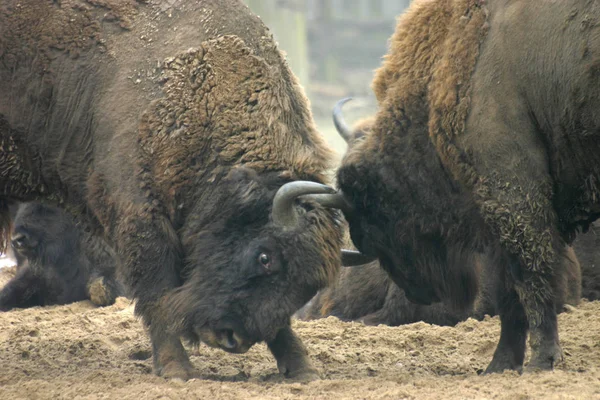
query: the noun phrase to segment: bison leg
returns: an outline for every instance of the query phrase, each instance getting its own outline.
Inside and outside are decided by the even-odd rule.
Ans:
[[[136,313],[142,316],[148,330],[153,349],[154,372],[162,377],[187,380],[195,376],[196,372],[189,360],[178,335],[171,331],[168,327],[170,320],[168,311],[164,305],[171,290],[181,285],[178,273],[180,260],[178,238],[171,225],[167,220],[147,207],[136,209],[129,207],[122,215],[113,235],[120,258],[123,262],[124,274],[133,296],[137,300]]]
[[[531,338],[532,356],[531,367],[549,370],[563,357],[559,343],[556,314],[556,306],[558,291],[555,280],[561,273],[565,246],[557,234],[552,234],[552,225],[542,221],[553,221],[552,211],[531,213],[521,207],[507,207],[506,204],[496,209],[501,214],[494,217],[502,224],[494,228],[500,232],[500,242],[505,253],[511,255],[511,260],[505,269],[506,285],[504,290],[508,292],[508,298],[498,304],[502,325],[501,342],[488,371],[492,372],[522,363],[521,344],[528,326]],[[516,306],[512,291],[515,291],[525,315],[523,321],[520,307]],[[530,198],[541,203],[540,197],[532,194]],[[531,206],[524,199],[522,204],[526,207]]]
[[[497,296],[497,305],[501,323],[501,334],[499,343],[496,349],[492,360],[485,372],[486,374],[499,372],[500,373],[505,370],[516,370],[521,372],[524,360],[528,326],[526,314],[517,294],[514,290],[507,291],[501,288]]]
[[[528,371],[543,370],[552,370],[555,364],[563,359],[562,350],[559,344],[558,335],[558,326],[555,306],[553,303],[546,306],[545,313],[542,317],[542,322],[534,329],[530,332],[530,344],[532,351],[532,356],[527,368]]]
[[[7,311],[13,308],[23,308],[43,305],[41,295],[43,282],[40,277],[33,273],[30,268],[22,268],[17,271],[17,275],[5,285],[0,292],[0,311]]]
[[[274,340],[268,343],[268,347],[276,359],[279,371],[286,377],[298,380],[307,381],[319,379],[318,372],[309,359],[307,350],[298,336],[293,331],[291,326],[287,326],[278,332]]]

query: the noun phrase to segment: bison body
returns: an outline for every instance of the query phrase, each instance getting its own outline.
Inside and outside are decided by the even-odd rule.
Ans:
[[[497,277],[494,292],[502,325],[500,341],[487,372],[522,368],[528,333],[532,350],[530,368],[550,369],[562,356],[558,335],[555,305],[561,301],[560,289],[568,275],[564,261],[567,249],[578,229],[587,227],[599,215],[600,205],[596,182],[600,176],[600,120],[597,110],[600,105],[599,63],[600,57],[600,28],[591,22],[600,17],[600,10],[593,1],[573,0],[558,2],[441,0],[415,1],[399,21],[388,53],[372,84],[380,105],[370,135],[348,151],[338,172],[338,182],[345,199],[354,207],[347,214],[354,243],[364,254],[377,257],[392,279],[404,289],[408,299],[424,305],[440,301],[459,311],[470,308],[479,291],[474,254],[489,249],[492,267]]]
[[[104,306],[113,304],[117,296],[123,294],[123,289],[116,278],[116,260],[109,248],[98,239],[85,234],[77,228],[71,216],[58,208],[36,203],[25,203],[20,205],[15,214],[11,238],[11,247],[16,263],[16,275],[0,291],[0,310],[69,303],[86,299],[90,299],[95,305]]]
[[[71,212],[85,229],[104,237],[114,248],[123,267],[124,280],[136,301],[136,310],[149,328],[156,374],[187,379],[195,374],[181,342],[182,337],[241,354],[257,342],[266,341],[286,376],[315,376],[302,343],[290,329],[290,316],[336,275],[340,262],[341,231],[338,212],[302,195],[331,191],[324,184],[333,155],[315,129],[306,98],[265,26],[240,0],[169,1],[85,1],[52,2],[8,0],[0,3],[0,195],[5,199],[50,201]]]

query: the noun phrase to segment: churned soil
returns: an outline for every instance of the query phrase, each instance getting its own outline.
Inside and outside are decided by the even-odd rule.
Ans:
[[[263,344],[256,345],[245,355],[233,355],[201,345],[199,349],[189,349],[192,361],[199,371],[201,377],[188,382],[166,380],[152,374],[151,347],[141,323],[134,315],[132,301],[120,297],[114,306],[97,308],[87,301],[67,305],[0,312],[0,399],[250,399],[414,399],[432,398],[447,399],[475,398],[480,399],[600,399],[600,302],[587,302],[559,316],[561,340],[566,358],[554,371],[519,375],[512,372],[487,376],[479,375],[491,358],[499,335],[499,318],[488,318],[481,322],[470,319],[454,327],[441,327],[420,323],[396,327],[368,327],[358,323],[344,323],[333,317],[309,322],[294,321],[294,327],[309,348],[310,356],[322,374],[322,380],[308,383],[291,382],[278,375],[275,361]],[[11,270],[0,269],[0,287],[10,276]]]

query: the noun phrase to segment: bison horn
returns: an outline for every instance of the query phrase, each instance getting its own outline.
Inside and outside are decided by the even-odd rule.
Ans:
[[[294,181],[286,184],[279,188],[273,200],[272,217],[274,223],[287,228],[292,228],[296,226],[298,218],[297,212],[294,205],[295,201],[298,197],[310,194],[333,194],[337,191],[331,187],[318,183],[310,181]]]
[[[370,263],[370,262],[375,261],[378,257],[368,256],[357,251],[342,249],[342,266],[349,267],[357,266]]]
[[[348,143],[352,137],[352,132],[346,123],[343,116],[342,109],[344,104],[353,99],[350,97],[341,100],[336,103],[333,109],[333,121],[336,129],[342,138]]]
[[[328,193],[326,194],[312,194],[304,196],[302,197],[306,198],[310,198],[324,207],[331,208],[336,208],[341,210],[345,215],[349,215],[353,210],[352,206],[341,193]]]
[[[315,201],[324,207],[341,209],[346,216],[353,212],[353,207],[341,193],[335,193],[333,194],[311,194],[302,197],[305,198],[309,198]],[[363,254],[358,251],[342,249],[342,265],[346,267],[350,267],[362,265],[375,261],[378,257],[368,256]]]

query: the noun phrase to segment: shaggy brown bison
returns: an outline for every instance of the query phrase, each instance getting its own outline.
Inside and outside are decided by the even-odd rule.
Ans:
[[[116,279],[116,264],[114,256],[102,243],[96,243],[97,239],[84,234],[77,228],[72,218],[59,208],[35,203],[24,203],[19,206],[13,221],[13,229],[11,239],[11,249],[17,264],[15,277],[8,282],[0,291],[0,310],[57,304],[63,304],[88,299],[97,305],[102,306],[113,304],[117,296],[124,293]]]
[[[316,374],[301,342],[290,328],[290,316],[335,277],[340,265],[342,236],[339,211],[321,205],[322,198],[305,195],[333,191],[324,185],[333,154],[316,130],[304,94],[264,25],[240,0],[166,1],[109,0],[100,2],[88,0],[62,1],[12,0],[0,2],[0,193],[4,199],[53,201],[76,216],[80,225],[105,238],[117,252],[125,280],[137,302],[135,311],[144,318],[152,342],[155,372],[166,377],[190,378],[195,372],[181,343],[181,337],[236,353],[246,352],[255,342],[266,341],[281,372],[290,377],[314,378]]]
[[[502,324],[500,340],[487,372],[522,369],[528,333],[532,350],[530,368],[550,369],[563,357],[559,342],[555,306],[560,296],[558,289],[567,275],[562,260],[579,227],[584,229],[600,215],[600,164],[597,159],[600,152],[600,26],[594,23],[600,18],[600,10],[594,1],[572,0],[556,2],[453,0],[415,1],[399,21],[388,53],[372,84],[380,106],[370,133],[347,152],[337,175],[340,189],[349,205],[345,212],[354,244],[367,256],[377,257],[394,282],[401,286],[409,300],[423,304],[441,301],[454,310],[469,309],[479,291],[474,254],[487,248],[498,279],[493,292]]]

